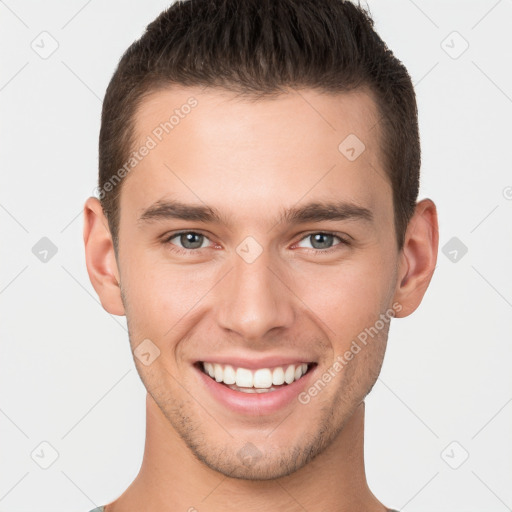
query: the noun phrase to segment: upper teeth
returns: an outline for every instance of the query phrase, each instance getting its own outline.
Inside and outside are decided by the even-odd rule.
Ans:
[[[290,384],[296,380],[300,379],[306,372],[309,366],[305,363],[299,364],[291,364],[283,367],[267,368],[258,369],[254,371],[243,368],[235,368],[230,365],[223,365],[216,363],[210,363],[204,362],[203,367],[204,371],[218,382],[222,382],[228,385],[236,384],[237,387],[256,388],[269,388],[273,385],[280,385],[284,383]]]

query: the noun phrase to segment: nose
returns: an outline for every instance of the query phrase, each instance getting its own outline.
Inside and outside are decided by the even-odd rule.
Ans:
[[[265,339],[270,331],[290,327],[294,321],[293,292],[289,289],[290,285],[280,275],[278,261],[272,259],[267,249],[254,261],[250,264],[237,254],[232,255],[234,267],[220,284],[221,287],[217,312],[217,320],[220,327],[236,333],[248,342],[255,342]]]

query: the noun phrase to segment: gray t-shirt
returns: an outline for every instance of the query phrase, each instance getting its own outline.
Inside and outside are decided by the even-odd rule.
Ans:
[[[90,511],[91,512],[104,512],[104,506],[100,506]],[[392,509],[388,509],[388,512],[399,512],[399,511]]]

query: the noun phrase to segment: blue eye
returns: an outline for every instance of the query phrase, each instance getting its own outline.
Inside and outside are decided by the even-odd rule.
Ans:
[[[199,233],[191,231],[176,233],[167,238],[165,242],[173,245],[177,245],[171,240],[178,239],[181,248],[178,244],[176,251],[180,249],[187,251],[191,251],[203,248],[203,243],[210,240],[207,237]],[[183,252],[182,250],[177,252]]]
[[[329,250],[338,245],[349,245],[348,241],[338,236],[331,233],[318,232],[316,233],[312,233],[303,238],[301,242],[305,240],[310,240],[311,248],[317,251],[324,252],[329,252]],[[335,239],[339,239],[339,243],[333,243]]]
[[[200,249],[207,248],[211,242],[206,236],[200,233],[192,231],[181,231],[183,232],[174,233],[165,238],[164,243],[174,252],[181,254],[193,254]],[[337,246],[349,246],[350,242],[338,235],[332,233],[322,232],[315,232],[307,235],[298,242],[295,246],[305,248],[316,254],[327,254],[340,248]],[[306,247],[299,245],[309,240],[310,246]]]

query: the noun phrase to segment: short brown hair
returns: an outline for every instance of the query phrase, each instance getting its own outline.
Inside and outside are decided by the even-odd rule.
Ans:
[[[340,93],[364,87],[372,92],[378,108],[383,165],[392,186],[397,247],[402,250],[407,225],[414,212],[419,189],[420,153],[416,100],[412,81],[404,65],[395,57],[375,31],[370,14],[360,6],[344,0],[187,0],[175,2],[148,25],[143,35],[126,50],[108,86],[103,104],[99,142],[99,180],[100,198],[116,247],[118,239],[119,215],[119,198],[122,182],[112,187],[112,179],[127,160],[134,145],[134,119],[138,107],[147,95],[157,90],[174,85],[215,87],[257,98],[279,94],[283,87],[308,88],[330,93]]]

